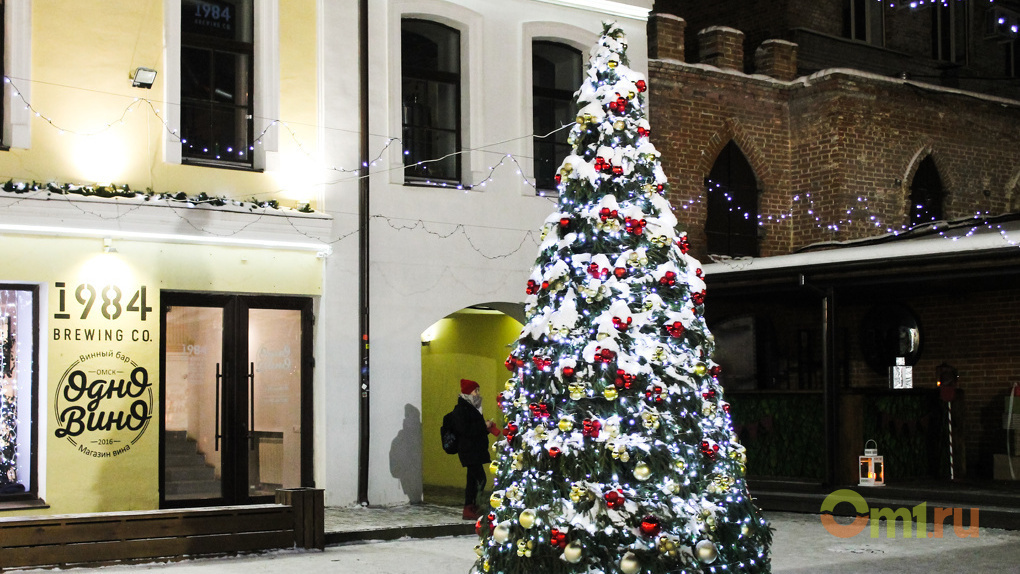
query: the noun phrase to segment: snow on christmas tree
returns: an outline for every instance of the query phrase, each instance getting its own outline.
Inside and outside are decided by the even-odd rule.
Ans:
[[[610,23],[592,52],[586,79],[577,94],[579,113],[569,138],[574,148],[559,170],[560,207],[547,221],[535,268],[527,285],[527,323],[506,364],[513,374],[498,399],[506,420],[505,438],[494,445],[492,511],[477,522],[480,539],[474,572],[499,574],[768,572],[771,531],[747,493],[744,481],[745,449],[737,442],[718,380],[719,367],[711,360],[714,343],[702,316],[705,284],[698,261],[687,254],[687,238],[675,230],[677,221],[665,196],[666,182],[644,112],[646,81],[628,66],[624,33]]]

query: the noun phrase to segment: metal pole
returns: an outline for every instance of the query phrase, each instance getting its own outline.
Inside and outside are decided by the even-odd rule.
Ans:
[[[359,368],[359,427],[358,504],[368,506],[370,417],[369,337],[369,211],[370,189],[368,164],[369,160],[369,84],[368,0],[359,0],[359,98],[360,110],[359,222]]]
[[[825,484],[830,485],[836,482],[838,418],[838,398],[833,366],[834,336],[834,289],[830,286],[825,292],[822,301],[822,372],[825,445]]]
[[[830,286],[823,290],[807,282],[805,275],[801,274],[798,279],[800,286],[810,289],[821,296],[822,387],[824,438],[824,485],[834,485],[837,478],[837,455],[839,426],[838,413],[838,390],[835,379],[834,357],[835,309],[835,289]]]

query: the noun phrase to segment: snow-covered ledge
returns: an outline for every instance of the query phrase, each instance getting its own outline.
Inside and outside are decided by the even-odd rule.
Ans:
[[[28,235],[58,235],[74,237],[108,237],[112,239],[257,247],[290,250],[313,251],[327,256],[330,252],[332,217],[326,214],[227,201],[225,205],[216,206],[140,194],[134,197],[101,197],[51,193],[43,189],[19,194],[0,193],[0,233]]]

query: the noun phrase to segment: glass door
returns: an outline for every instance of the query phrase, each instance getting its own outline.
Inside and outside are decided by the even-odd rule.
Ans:
[[[249,426],[248,441],[248,497],[275,496],[276,489],[301,486],[302,392],[301,346],[302,338],[302,310],[249,308],[247,313]]]
[[[162,507],[250,503],[272,501],[277,489],[311,485],[311,437],[302,430],[311,428],[311,300],[307,298],[208,295],[164,292],[161,297],[163,308],[163,360],[160,494]]]

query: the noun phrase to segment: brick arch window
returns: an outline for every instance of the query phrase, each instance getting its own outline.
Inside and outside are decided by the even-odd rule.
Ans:
[[[460,32],[448,26],[427,20],[404,18],[401,25],[402,112],[405,176],[405,183],[426,182],[459,182],[461,170],[461,53]]]
[[[556,190],[555,173],[560,164],[572,148],[567,142],[569,130],[554,131],[574,121],[576,112],[573,93],[580,87],[582,79],[582,55],[579,50],[560,43],[535,40],[532,46],[533,133],[534,137],[534,167],[537,186],[540,191]]]
[[[759,193],[756,176],[745,156],[734,142],[730,141],[718,156],[706,181],[707,211],[705,230],[707,241],[707,249],[710,254],[734,256],[758,256],[758,199]]]
[[[944,216],[943,207],[945,195],[941,179],[934,161],[930,155],[920,163],[911,183],[909,205],[911,226],[942,220]]]

